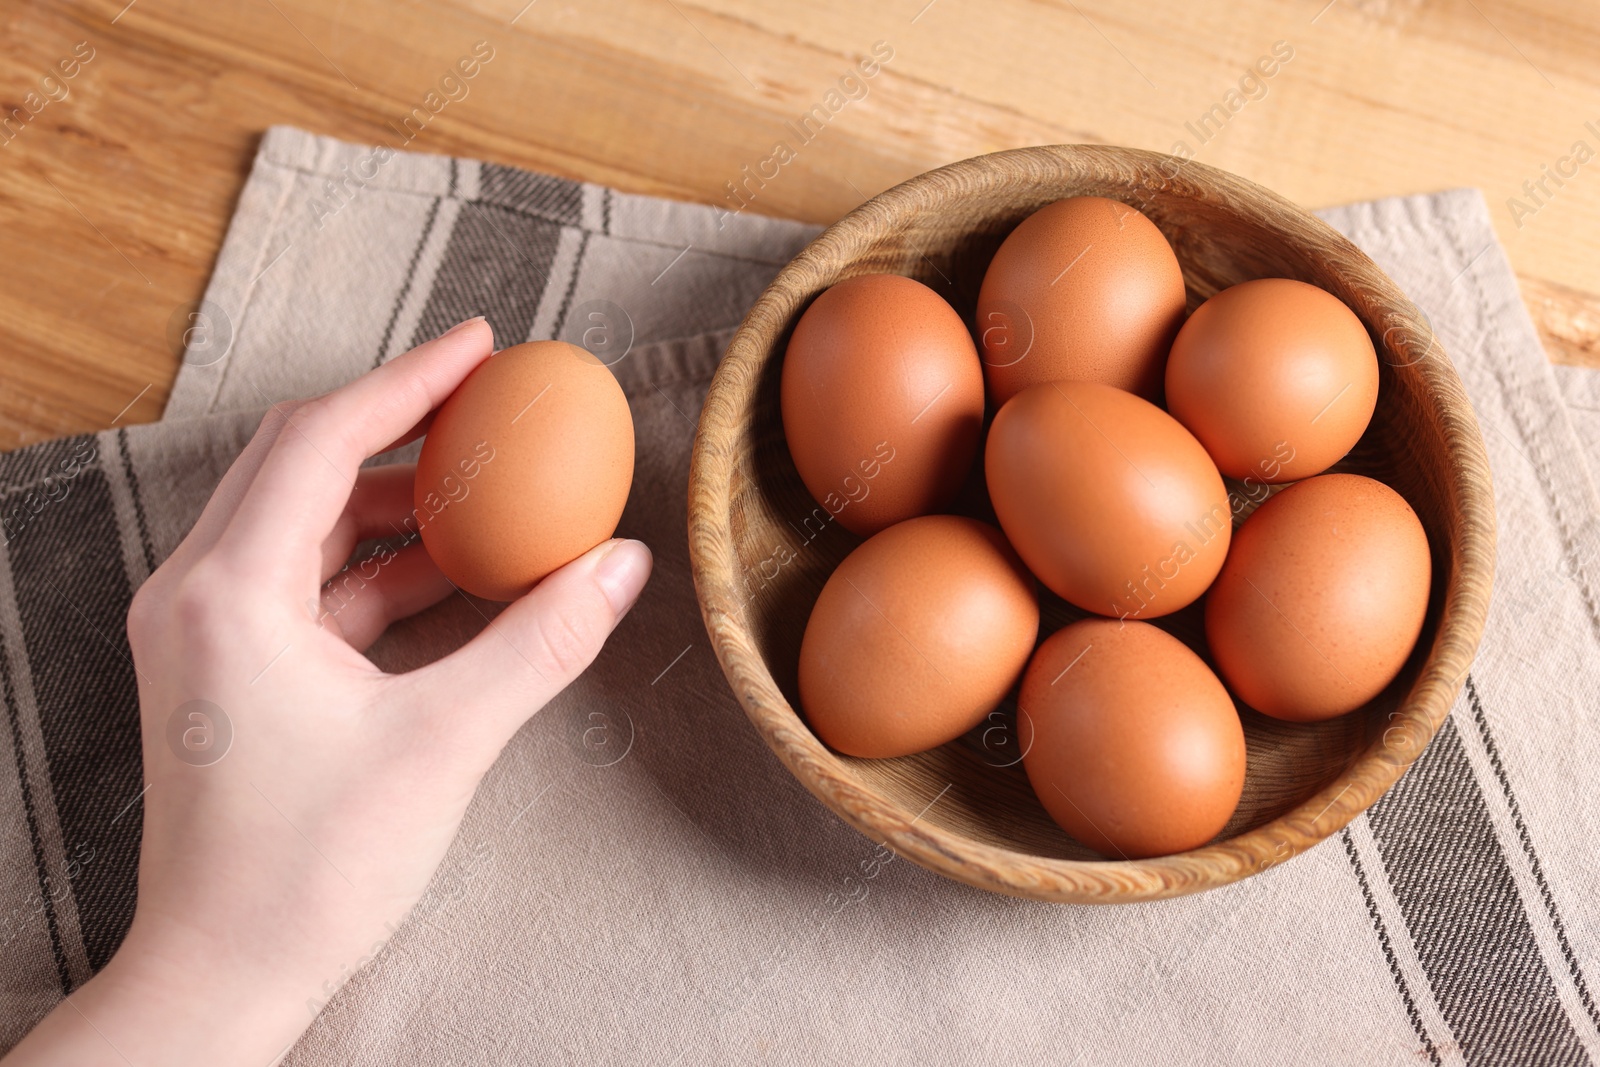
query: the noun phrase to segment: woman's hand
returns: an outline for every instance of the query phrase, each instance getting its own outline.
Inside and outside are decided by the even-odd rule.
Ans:
[[[384,558],[374,577],[319,612],[330,579],[363,539],[394,535],[412,515],[411,467],[360,468],[363,460],[417,434],[432,412],[491,351],[492,332],[482,319],[469,321],[326,396],[270,411],[182,544],[136,594],[127,631],[138,676],[146,782],[137,909],[130,933],[108,967],[59,1006],[6,1060],[7,1067],[28,1063],[269,1065],[310,1025],[325,989],[396,927],[428,886],[483,775],[516,729],[585,668],[641,591],[652,567],[649,549],[634,541],[609,541],[544,580],[459,651],[408,675],[386,676],[361,654],[386,626],[455,592],[417,541]]]

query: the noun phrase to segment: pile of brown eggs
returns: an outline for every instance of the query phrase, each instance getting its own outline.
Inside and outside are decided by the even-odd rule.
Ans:
[[[1238,805],[1245,778],[1246,742],[1235,700],[1275,718],[1310,723],[1364,706],[1395,680],[1420,635],[1429,599],[1432,562],[1418,517],[1394,489],[1364,476],[1324,473],[1354,446],[1371,420],[1380,387],[1376,351],[1364,325],[1341,300],[1313,285],[1280,277],[1248,281],[1216,293],[1187,317],[1182,269],[1162,232],[1138,210],[1114,200],[1080,196],[1044,206],[1016,227],[991,260],[976,304],[976,335],[932,288],[896,274],[851,277],[819,295],[795,325],[782,367],[781,409],[789,450],[805,487],[840,525],[866,539],[832,572],[809,617],[799,657],[801,711],[822,741],[847,756],[891,759],[958,739],[1014,693],[1024,768],[1045,810],[1073,837],[1109,858],[1142,858],[1196,848],[1218,835]],[[1149,622],[1204,598],[1205,657]],[[1091,615],[1040,639],[1039,585]],[[982,450],[981,487],[969,478]]]

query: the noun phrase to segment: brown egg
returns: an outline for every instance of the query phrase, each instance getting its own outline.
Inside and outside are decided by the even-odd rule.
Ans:
[[[990,398],[996,408],[1027,386],[1054,380],[1093,381],[1115,386],[1154,400],[1159,397],[1167,352],[1183,320],[1186,298],[1182,272],[1172,248],[1158,228],[1137,209],[1115,200],[1084,195],[1046,205],[1021,222],[998,249],[983,279],[977,305],[977,322]]]
[[[781,412],[789,450],[805,486],[826,511],[851,531],[865,537],[905,519],[946,509],[955,496],[975,457],[983,415],[983,377],[974,344],[959,316],[945,300],[922,283],[897,275],[863,275],[838,283],[816,298],[797,323],[788,345],[781,373]]]
[[[1396,677],[1417,642],[1427,609],[1431,580],[1430,550],[1420,521],[1401,495],[1382,483],[1357,475],[1327,474],[1298,483],[1266,500],[1236,532],[1228,559],[1206,599],[1206,636],[1220,675],[1243,702],[1270,716],[1293,721],[1319,721],[1349,712],[1372,700]]]
[[[996,414],[986,444],[985,469],[991,501],[1008,539],[1036,576],[1058,595],[1086,610],[1127,619],[1164,616],[1197,600],[1222,567],[1231,535],[1231,511],[1224,484],[1209,456],[1189,432],[1156,406],[1120,389],[1088,382],[1057,382],[1031,387],[1014,397]]]
[[[1243,282],[1215,294],[1194,312],[1175,339],[1166,367],[1166,408],[1206,446],[1223,475],[1263,483],[1296,481],[1322,472],[1346,454],[1364,432],[1374,411],[1378,392],[1378,365],[1373,343],[1361,321],[1340,299],[1315,286],[1289,279],[1273,278]]]
[[[1227,691],[1205,663],[1182,642],[1150,624],[1096,619],[1079,621],[1056,632],[1041,645],[1026,669],[1019,698],[1018,737],[1030,782],[1049,815],[1074,838],[1112,859],[1133,859],[1181,852],[1207,843],[1221,831],[1239,803],[1246,771],[1246,745],[1241,723]]]
[[[864,757],[894,757],[926,750],[955,739],[979,723],[1003,698],[1023,670],[1037,635],[1039,612],[1033,580],[997,529],[972,519],[943,515],[914,518],[882,531],[855,549],[830,576],[809,617],[800,650],[799,693],[805,716],[820,739],[843,754]]]
[[[491,600],[510,601],[529,591],[541,578],[613,535],[631,487],[634,458],[633,426],[627,400],[613,373],[589,352],[565,342],[540,341],[511,347],[492,356],[470,374],[438,410],[425,439],[415,472],[414,517],[429,555],[450,580],[468,592]]]

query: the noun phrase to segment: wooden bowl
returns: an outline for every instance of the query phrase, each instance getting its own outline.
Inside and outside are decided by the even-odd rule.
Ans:
[[[1150,152],[1097,146],[1054,146],[999,152],[924,173],[871,199],[825,231],[781,271],[746,316],[713,378],[694,445],[689,488],[690,553],[697,592],[711,641],[734,692],[768,745],[812,794],[868,837],[938,873],[984,889],[1047,901],[1124,902],[1175,896],[1231,883],[1284,861],[1337,831],[1384,793],[1421,753],[1453,704],[1479,642],[1489,602],[1495,531],[1489,470],[1476,420],[1456,374],[1419,311],[1365,254],[1321,221],[1265,189],[1217,169]],[[800,480],[787,451],[779,410],[779,371],[790,330],[811,299],[837,281],[862,273],[891,272],[915,277],[946,296],[971,325],[978,286],[994,250],[1017,223],[1045,203],[1084,193],[1114,198],[1143,210],[1168,237],[1184,270],[1190,309],[1219,289],[1258,276],[1292,277],[1318,285],[1342,298],[1367,325],[1381,357],[1380,395],[1372,424],[1340,468],[1379,477],[1409,500],[1429,535],[1435,570],[1428,619],[1414,655],[1393,686],[1365,709],[1321,724],[1282,723],[1241,707],[1249,753],[1246,786],[1237,814],[1215,842],[1185,853],[1141,861],[1108,861],[1078,844],[1050,820],[1029,786],[1015,747],[1013,707],[1003,708],[966,737],[926,753],[885,761],[840,756],[818,741],[796,710],[798,650],[810,610],[833,567],[860,541],[825,517]],[[1192,608],[1157,622],[1204,653],[1199,611]],[[1046,594],[1040,638],[1083,613]]]

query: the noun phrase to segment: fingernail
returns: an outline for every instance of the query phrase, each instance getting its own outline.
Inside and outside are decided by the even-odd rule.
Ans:
[[[638,540],[617,540],[599,560],[595,573],[595,579],[619,618],[630,608],[641,592],[651,572],[653,559],[650,549]]]
[[[485,317],[480,315],[469,319],[457,324],[440,336],[443,337],[448,337],[475,323],[481,322],[485,321]]]

